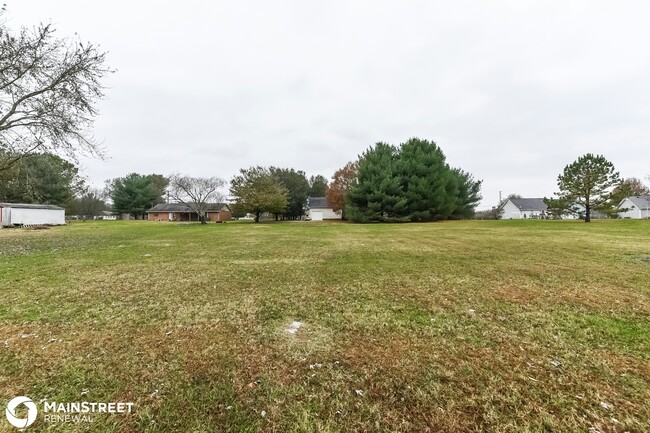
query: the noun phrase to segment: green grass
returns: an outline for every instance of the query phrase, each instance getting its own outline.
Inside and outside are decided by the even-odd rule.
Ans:
[[[359,225],[336,223],[238,223],[198,225],[140,222],[83,222],[42,231],[0,230],[0,409],[15,395],[54,401],[131,401],[136,404],[132,415],[95,416],[93,423],[45,425],[41,416],[30,431],[159,432],[345,432],[349,431],[512,432],[643,432],[650,431],[650,221],[469,221],[425,224]],[[294,320],[305,322],[295,335],[285,332]],[[15,431],[3,418],[0,431]]]

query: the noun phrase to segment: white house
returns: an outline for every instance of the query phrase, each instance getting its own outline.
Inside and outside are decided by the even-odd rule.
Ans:
[[[306,213],[307,218],[312,221],[333,220],[338,220],[342,219],[341,211],[335,212],[329,204],[326,197],[308,197],[308,207]]]
[[[626,209],[626,211],[619,213],[619,217],[622,218],[643,219],[650,218],[650,196],[631,196],[624,199],[618,206],[619,209]]]
[[[533,219],[546,218],[548,206],[544,202],[542,198],[509,198],[503,206],[501,210],[501,219]]]
[[[99,216],[96,217],[96,219],[103,220],[107,220],[112,221],[117,220],[117,215],[110,211],[101,211]]]
[[[61,207],[50,205],[31,204],[9,203],[0,203],[0,227],[22,226],[29,225],[65,225],[65,210]]]

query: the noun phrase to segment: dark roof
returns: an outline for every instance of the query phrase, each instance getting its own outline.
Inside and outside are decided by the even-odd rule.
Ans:
[[[35,204],[13,203],[0,203],[0,207],[20,208],[29,209],[38,209],[61,210],[65,209],[58,206],[42,204]]]
[[[650,196],[631,196],[626,198],[629,200],[637,207],[644,210],[650,208]]]
[[[186,205],[182,203],[158,203],[146,212],[194,212],[191,208]],[[227,209],[227,204],[223,203],[207,203],[207,212],[214,212],[221,211],[225,206]]]
[[[331,207],[328,203],[326,197],[308,197],[308,204],[309,208],[331,208]]]
[[[510,198],[509,200],[518,208],[522,211],[545,211],[549,208],[544,202],[542,198]]]

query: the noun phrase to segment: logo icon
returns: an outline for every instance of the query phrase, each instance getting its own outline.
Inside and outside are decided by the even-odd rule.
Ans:
[[[6,410],[6,417],[10,424],[18,428],[25,428],[33,424],[37,416],[37,408],[35,403],[28,397],[20,396],[12,399],[8,404]],[[16,415],[16,408],[21,405],[23,405],[28,409],[27,418],[18,418]]]

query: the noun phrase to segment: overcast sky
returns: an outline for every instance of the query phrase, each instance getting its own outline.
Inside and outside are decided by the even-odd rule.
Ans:
[[[106,99],[100,102],[95,134],[110,156],[104,161],[83,158],[84,175],[98,187],[104,180],[132,172],[230,177],[240,168],[258,164],[291,167],[327,177],[379,140],[397,144],[415,136],[437,141],[451,163],[484,180],[482,208],[497,203],[499,191],[531,197],[549,196],[556,191],[556,178],[565,165],[587,152],[604,154],[625,177],[645,178],[650,172],[650,1],[391,1],[187,1],[58,1],[6,0],[10,28],[52,21],[60,37],[76,33],[108,52],[108,65],[118,70],[106,80]]]

